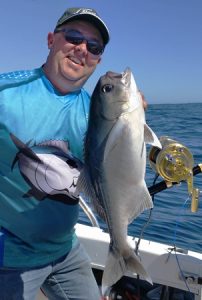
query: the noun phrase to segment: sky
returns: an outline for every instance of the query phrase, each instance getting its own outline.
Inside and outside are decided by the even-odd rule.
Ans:
[[[130,67],[134,75],[138,88],[143,92],[148,103],[171,103],[202,102],[202,0],[84,0],[1,0],[0,7],[0,18],[1,22],[0,31],[1,41],[0,54],[1,58],[0,73],[9,71],[35,68],[41,66],[45,61],[48,54],[47,41],[47,33],[53,30],[58,19],[68,7],[89,7],[94,8],[106,23],[110,31],[111,39],[105,50],[100,64],[95,72],[85,85],[86,90],[91,94],[99,78],[108,71],[123,72],[126,67]]]

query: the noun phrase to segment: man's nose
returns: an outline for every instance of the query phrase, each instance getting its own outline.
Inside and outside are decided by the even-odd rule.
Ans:
[[[87,47],[87,41],[83,40],[85,41],[82,41],[82,43],[78,45],[76,45],[76,47],[75,48],[79,51],[83,51],[81,52],[87,53],[88,52]]]

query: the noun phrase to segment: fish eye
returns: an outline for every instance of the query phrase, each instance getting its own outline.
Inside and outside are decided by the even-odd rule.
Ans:
[[[113,85],[109,84],[107,84],[102,87],[102,92],[107,93],[111,92],[112,88],[113,90]]]

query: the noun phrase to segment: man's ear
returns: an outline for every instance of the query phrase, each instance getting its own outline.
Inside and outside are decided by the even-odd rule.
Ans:
[[[99,64],[101,62],[102,58],[100,57],[98,60],[97,64]]]
[[[50,49],[52,47],[54,40],[54,33],[50,32],[49,32],[47,38],[48,49]]]

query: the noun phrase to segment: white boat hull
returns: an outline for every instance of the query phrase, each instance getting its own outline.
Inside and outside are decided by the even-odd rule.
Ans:
[[[171,246],[145,240],[141,240],[139,247],[139,256],[145,268],[146,268],[152,279],[153,283],[159,284],[164,286],[176,288],[185,291],[189,291],[194,294],[194,300],[202,300],[202,254],[190,251],[185,251],[182,249],[176,249],[179,251],[173,252]],[[76,233],[87,252],[91,260],[92,269],[103,270],[104,268],[106,259],[108,254],[109,238],[109,234],[106,233],[101,229],[97,227],[93,227],[80,224],[76,224]],[[48,300],[45,296],[40,293],[38,296],[37,300]],[[131,237],[128,237],[131,244],[135,247],[136,240]],[[137,275],[132,273],[127,273],[126,275],[133,278],[137,278]]]
[[[141,240],[139,247],[139,254],[141,261],[155,283],[191,292],[195,295],[195,300],[202,300],[202,254],[190,251],[186,251],[182,249],[176,252],[172,251],[172,246],[162,244],[145,240]],[[76,224],[76,233],[82,243],[85,247],[87,252],[90,257],[92,266],[93,268],[103,270],[104,268],[108,252],[109,240],[109,235],[101,229],[96,227],[92,227],[80,224]],[[129,237],[129,241],[135,246],[137,239],[135,240],[131,237]],[[134,278],[138,275],[130,273],[125,274]]]

